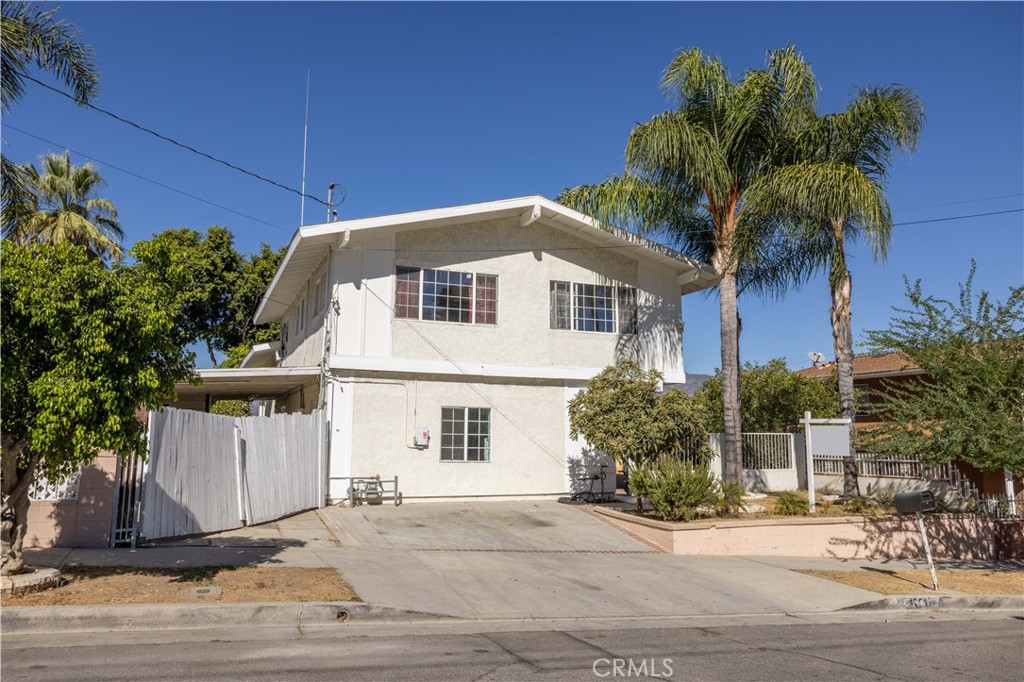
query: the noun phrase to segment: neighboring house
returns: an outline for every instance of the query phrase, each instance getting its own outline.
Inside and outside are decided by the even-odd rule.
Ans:
[[[230,397],[275,397],[277,411],[326,410],[330,499],[345,499],[351,476],[397,477],[405,499],[559,495],[571,488],[573,479],[601,463],[569,435],[566,403],[593,375],[625,355],[664,373],[666,384],[685,384],[681,337],[681,296],[716,285],[712,269],[674,251],[592,219],[539,196],[300,227],[254,317],[256,323],[282,322],[280,342],[255,347],[238,370],[203,370],[204,388],[179,387],[184,406]]]
[[[922,370],[900,353],[889,353],[874,355],[855,355],[853,373],[857,404],[855,423],[860,426],[878,422],[882,419],[873,411],[877,408],[879,395],[884,392],[884,381],[904,381],[910,378],[923,376]],[[828,362],[812,367],[798,370],[797,374],[810,378],[825,380],[832,379],[837,365],[833,362]]]
[[[857,355],[854,359],[853,373],[857,404],[856,425],[868,428],[873,424],[879,424],[883,418],[876,413],[879,402],[879,396],[884,393],[886,383],[923,379],[928,376],[912,361],[898,352],[874,355]],[[1007,490],[1003,472],[981,472],[966,462],[956,461],[955,466],[984,494],[1002,494]],[[832,379],[835,368],[835,362],[830,362],[797,371],[802,376],[824,380]],[[1019,490],[1022,486],[1017,482],[1015,490]]]

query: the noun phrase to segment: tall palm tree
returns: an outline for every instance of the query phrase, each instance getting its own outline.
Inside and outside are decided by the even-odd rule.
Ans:
[[[119,241],[125,236],[117,221],[117,209],[111,201],[95,196],[97,189],[105,183],[91,162],[79,167],[71,163],[69,153],[49,154],[41,158],[42,173],[32,165],[22,166],[28,181],[29,194],[26,203],[4,208],[15,217],[11,220],[5,219],[3,236],[24,243],[35,241],[52,244],[70,243],[84,246],[93,257],[120,259],[124,253]]]
[[[620,223],[673,240],[688,254],[711,264],[720,278],[721,353],[725,435],[723,458],[725,479],[742,482],[742,451],[739,396],[739,321],[736,294],[745,288],[778,294],[802,275],[802,261],[778,253],[780,216],[747,210],[747,196],[783,159],[788,133],[812,117],[816,95],[814,78],[809,65],[792,46],[768,53],[766,68],[750,70],[735,82],[719,60],[693,48],[678,52],[661,78],[662,86],[680,105],[634,127],[627,142],[625,172],[596,185],[586,185],[564,190],[558,201],[606,222]]]
[[[811,117],[794,138],[790,153],[792,163],[774,171],[752,196],[752,201],[767,212],[797,213],[805,217],[796,236],[818,268],[827,268],[832,303],[830,313],[838,380],[841,417],[854,421],[856,412],[853,379],[853,342],[851,320],[852,278],[847,264],[846,245],[861,237],[869,241],[876,259],[885,259],[891,239],[892,219],[884,188],[894,152],[915,150],[925,120],[922,101],[909,89],[891,86],[861,89],[844,112]],[[844,497],[859,496],[858,472],[852,456],[844,462]],[[854,434],[851,428],[850,452],[854,452]]]
[[[95,94],[99,78],[92,48],[78,40],[79,32],[75,26],[56,19],[56,9],[43,11],[27,3],[5,1],[0,8],[0,109],[6,115],[24,94],[24,82],[31,66],[53,73],[69,87],[78,101],[84,104]],[[11,226],[11,221],[19,219],[17,211],[30,201],[28,182],[24,169],[0,154],[0,199],[4,207],[3,229],[5,233]]]

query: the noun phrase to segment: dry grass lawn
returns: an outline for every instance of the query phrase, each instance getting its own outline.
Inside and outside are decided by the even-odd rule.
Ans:
[[[4,597],[3,606],[24,606],[167,603],[215,603],[309,601],[355,601],[360,599],[334,569],[320,568],[212,566],[166,569],[65,566],[61,570],[64,583],[59,587],[39,592]],[[195,596],[188,593],[192,587],[219,586],[224,592],[218,596]]]
[[[888,595],[932,593],[930,574],[928,570],[893,571],[877,570],[834,571],[809,570],[800,572]],[[1024,595],[1024,570],[937,570],[938,590],[980,595]]]

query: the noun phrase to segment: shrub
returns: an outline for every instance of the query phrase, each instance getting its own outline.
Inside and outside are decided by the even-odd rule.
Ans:
[[[775,513],[782,515],[805,515],[809,514],[809,502],[797,493],[788,491],[777,493],[775,499]]]
[[[732,516],[737,515],[742,511],[746,510],[746,505],[743,500],[743,496],[745,492],[742,486],[739,482],[731,481],[724,481],[719,484],[720,494],[716,504],[716,514],[719,516]]]
[[[662,455],[653,461],[640,464],[633,469],[630,481],[634,494],[649,500],[655,513],[666,521],[691,520],[696,516],[699,507],[716,507],[719,501],[720,484],[712,471],[706,466],[698,466],[670,455]]]

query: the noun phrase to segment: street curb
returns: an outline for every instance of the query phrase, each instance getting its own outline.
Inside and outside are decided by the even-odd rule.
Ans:
[[[449,620],[451,616],[396,609],[358,602],[318,602],[298,603],[193,604],[143,604],[125,605],[4,607],[0,619],[0,629],[4,635],[34,634],[60,632],[167,630],[238,627],[301,627],[373,622],[405,622],[419,620]]]
[[[843,608],[839,611],[894,610],[982,610],[1014,610],[1024,612],[1024,596],[1012,595],[901,595],[888,597],[875,601],[867,602]]]

